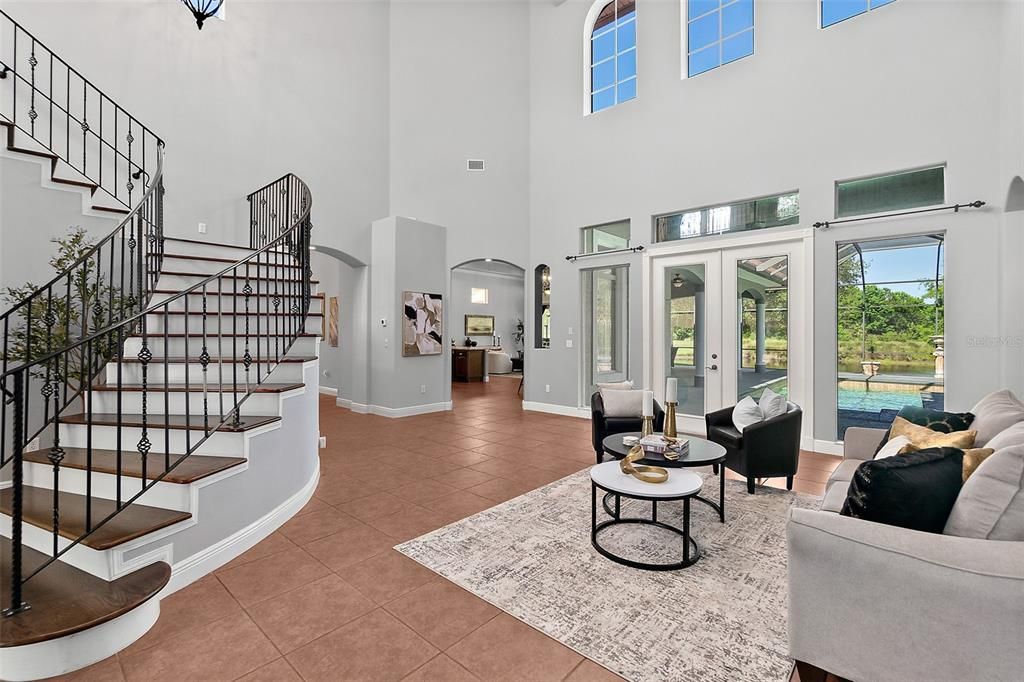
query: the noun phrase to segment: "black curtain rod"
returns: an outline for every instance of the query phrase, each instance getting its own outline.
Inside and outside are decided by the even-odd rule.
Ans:
[[[958,213],[961,208],[980,208],[987,203],[983,201],[977,200],[970,203],[936,207],[881,214],[874,214],[865,216],[841,219],[837,220],[814,222],[813,228],[828,228],[832,226],[846,223],[900,216],[932,212],[951,210]]]
[[[638,246],[620,249],[602,251],[566,256],[565,259],[570,262],[575,262],[577,259],[618,254],[623,253],[636,253],[644,250],[644,245],[638,245]]]

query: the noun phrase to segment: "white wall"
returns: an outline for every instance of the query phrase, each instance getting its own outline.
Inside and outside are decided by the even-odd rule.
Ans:
[[[304,179],[313,191],[315,240],[338,248],[365,261],[369,250],[369,221],[388,214],[388,3],[379,1],[324,2],[300,0],[278,3],[231,1],[226,21],[209,20],[200,32],[181,2],[164,0],[105,1],[0,0],[3,9],[166,141],[166,210],[168,235],[195,237],[199,221],[208,223],[208,238],[240,243],[248,240],[246,194],[290,171]]]
[[[402,324],[403,314],[402,295],[404,291],[439,293],[444,297],[444,328],[446,337],[452,321],[447,304],[450,299],[448,289],[448,270],[445,265],[446,231],[444,227],[402,217],[391,217],[373,222],[372,228],[372,266],[370,270],[370,306],[371,320],[369,359],[369,398],[372,411],[388,416],[401,416],[418,412],[446,409],[450,400],[450,351],[445,343],[439,356],[402,357]],[[386,319],[386,326],[379,323]]]
[[[49,265],[50,258],[55,254],[55,246],[50,240],[67,234],[70,227],[81,227],[98,239],[111,232],[118,223],[116,219],[89,216],[83,214],[82,196],[80,192],[46,188],[42,186],[41,163],[0,155],[0,290],[10,287],[23,285],[30,281],[38,285],[46,282],[57,274]],[[0,310],[6,310],[6,304],[0,304]],[[48,161],[46,171],[49,178]]]
[[[651,243],[651,215],[797,189],[801,190],[802,228],[833,215],[833,180],[941,162],[947,162],[948,197],[952,202],[979,199],[995,202],[1006,192],[997,173],[998,106],[1004,88],[997,68],[1003,5],[991,2],[952,3],[905,0],[823,30],[818,28],[814,2],[758,2],[754,55],[691,79],[680,79],[680,5],[672,1],[638,4],[639,98],[585,118],[582,114],[582,33],[590,2],[571,0],[565,4],[531,3],[531,159],[531,268],[541,261],[552,265],[552,349],[533,351],[528,361],[527,400],[578,405],[578,348],[566,349],[569,328],[579,331],[579,267],[563,259],[578,250],[579,227],[630,217],[634,245]],[[929,220],[891,222],[862,228],[879,234],[940,229],[949,231],[947,323],[948,393],[951,408],[968,407],[976,397],[1001,384],[999,353],[967,348],[967,337],[999,326],[990,309],[976,305],[999,287],[997,208],[975,215],[946,213]],[[831,431],[827,385],[834,386],[833,287],[816,267],[815,328],[816,436],[827,439]],[[861,234],[861,229],[844,227],[827,233],[816,250],[818,267],[834,260],[831,240]],[[631,326],[638,329],[642,319],[640,268],[632,268]],[[643,363],[641,344],[632,344],[630,365],[635,376]],[[622,261],[639,264],[639,257],[586,260],[585,266]],[[551,394],[541,393],[544,383],[552,384]]]
[[[404,215],[446,226],[449,231],[447,259],[452,265],[476,258],[496,257],[521,265],[527,256],[526,232],[529,219],[528,162],[528,119],[529,105],[527,44],[529,3],[515,0],[437,2],[416,0],[397,0],[391,3],[390,215]],[[467,172],[466,159],[485,159],[486,172]]]
[[[451,277],[451,294],[448,307],[451,324],[448,335],[461,345],[465,337],[465,314],[493,315],[495,319],[495,333],[501,336],[501,346],[513,357],[519,349],[512,338],[518,320],[524,319],[525,289],[523,274],[518,276],[484,272],[463,268],[454,268]],[[471,288],[484,288],[488,290],[488,304],[471,304]],[[481,346],[491,345],[491,336],[473,337]]]

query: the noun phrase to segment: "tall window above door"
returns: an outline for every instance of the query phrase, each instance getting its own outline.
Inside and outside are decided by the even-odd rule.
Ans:
[[[661,242],[727,233],[784,226],[798,224],[800,216],[798,191],[721,205],[693,209],[654,217],[655,241]]]
[[[686,76],[692,77],[754,53],[754,15],[753,0],[684,0],[686,24],[685,36],[686,52]]]
[[[581,253],[593,253],[628,248],[630,239],[630,220],[616,222],[583,228],[581,232]]]
[[[599,0],[591,11],[586,34],[585,61],[587,65],[586,90],[589,95],[587,113],[593,113],[635,98],[637,93],[636,23],[635,0],[613,0],[602,6]]]
[[[821,27],[824,28],[861,14],[868,12],[881,6],[890,4],[896,0],[821,0]]]

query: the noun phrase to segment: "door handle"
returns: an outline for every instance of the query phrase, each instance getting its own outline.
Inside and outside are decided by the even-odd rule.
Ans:
[[[718,370],[718,365],[716,364],[714,364],[710,366],[706,366],[706,369],[713,370]]]

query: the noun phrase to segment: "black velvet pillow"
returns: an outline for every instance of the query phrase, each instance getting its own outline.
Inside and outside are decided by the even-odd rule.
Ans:
[[[963,452],[958,448],[938,447],[865,462],[858,467],[850,483],[848,494],[840,515],[927,532],[941,533],[962,486]]]
[[[947,412],[912,406],[903,406],[896,415],[916,425],[924,426],[934,431],[945,433],[968,430],[976,417],[972,412],[958,413]],[[890,437],[891,428],[886,433],[875,452],[876,455],[888,441]]]

